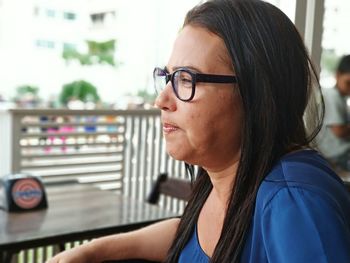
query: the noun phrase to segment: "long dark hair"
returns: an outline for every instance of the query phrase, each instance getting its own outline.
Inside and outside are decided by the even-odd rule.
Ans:
[[[203,27],[222,38],[225,44],[238,80],[238,85],[243,107],[244,121],[242,129],[241,155],[220,238],[210,262],[239,262],[254,210],[256,197],[259,186],[272,167],[276,160],[288,152],[310,146],[311,142],[319,131],[323,120],[324,104],[316,72],[313,67],[301,38],[293,23],[279,9],[268,3],[258,0],[212,0],[199,5],[190,10],[185,19],[184,26],[189,25]],[[194,184],[193,195],[187,206],[181,219],[175,239],[169,251],[167,261],[171,263],[178,261],[179,255],[193,233],[194,226],[197,222],[199,213],[211,190],[212,186],[209,176],[203,168],[199,168]],[[306,113],[309,107],[312,111],[312,118],[308,118],[308,125],[313,121],[312,130],[305,126],[304,119],[308,117]],[[319,95],[318,100],[312,99],[316,91]]]

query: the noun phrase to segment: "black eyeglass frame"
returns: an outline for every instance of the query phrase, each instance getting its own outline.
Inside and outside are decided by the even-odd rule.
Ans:
[[[158,93],[158,91],[156,85],[156,73],[157,71],[161,71],[165,73],[165,79],[166,81],[165,86],[170,80],[171,82],[174,93],[179,100],[187,102],[192,100],[195,94],[196,83],[198,82],[207,83],[217,83],[224,84],[233,83],[237,83],[237,79],[236,76],[225,75],[207,74],[198,73],[194,72],[187,68],[180,68],[176,69],[172,74],[168,73],[166,69],[161,69],[163,68],[156,67],[153,72],[154,84],[156,92]],[[191,95],[188,99],[184,99],[180,98],[180,97],[176,88],[175,89],[174,80],[174,75],[180,71],[185,72],[191,75],[192,79],[192,88]]]

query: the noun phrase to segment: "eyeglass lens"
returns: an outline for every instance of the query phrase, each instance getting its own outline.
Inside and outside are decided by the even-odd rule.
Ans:
[[[187,100],[191,97],[192,93],[193,85],[193,77],[189,72],[182,70],[178,70],[173,73],[173,75],[171,75],[171,79],[169,79],[170,76],[167,77],[167,73],[163,70],[158,68],[156,68],[154,72],[154,80],[156,91],[159,93],[163,90],[167,83],[167,79],[171,80],[172,82],[173,88],[177,97],[182,100]]]

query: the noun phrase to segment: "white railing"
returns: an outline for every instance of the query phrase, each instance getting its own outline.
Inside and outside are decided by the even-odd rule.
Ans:
[[[170,158],[166,153],[160,123],[160,110],[85,110],[41,109],[28,110],[20,109],[14,109],[0,112],[0,143],[2,147],[0,159],[0,176],[12,173],[30,173],[41,177],[45,184],[70,184],[74,183],[91,184],[102,189],[117,191],[140,200],[144,200],[157,176],[161,172],[168,172],[171,176],[184,177],[185,173],[183,164]]]

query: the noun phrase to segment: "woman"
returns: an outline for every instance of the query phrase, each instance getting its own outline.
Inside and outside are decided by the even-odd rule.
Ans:
[[[169,62],[164,69],[156,68],[154,74],[158,95],[155,105],[161,109],[164,135],[168,153],[176,159],[186,161],[190,172],[195,164],[201,167],[194,183],[193,194],[181,219],[168,220],[134,232],[102,238],[57,256],[51,262],[98,262],[108,259],[142,258],[151,260],[171,262],[239,262],[246,263],[283,262],[350,262],[350,203],[349,196],[341,181],[318,153],[310,148],[310,144],[319,130],[323,114],[317,114],[306,123],[316,122],[314,129],[307,132],[303,119],[306,108],[315,109],[313,94],[319,92],[319,85],[301,38],[294,26],[282,12],[268,3],[252,0],[213,0],[202,4],[189,11],[183,27],[176,40]]]

